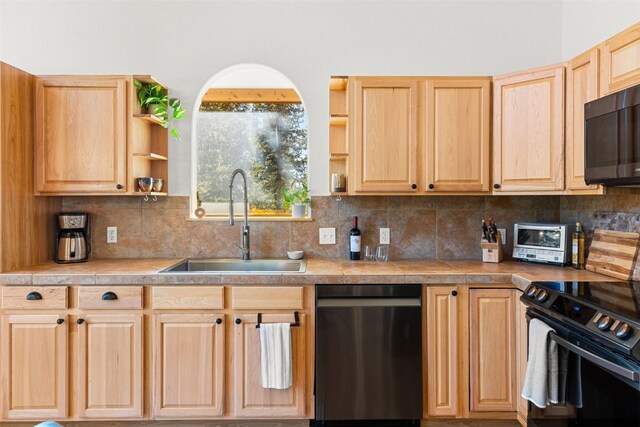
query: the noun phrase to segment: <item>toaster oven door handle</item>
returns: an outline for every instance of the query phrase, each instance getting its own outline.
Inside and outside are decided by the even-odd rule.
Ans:
[[[621,366],[583,349],[562,338],[555,333],[551,332],[549,335],[552,340],[569,350],[605,370],[614,373],[634,382],[639,382],[640,378],[640,374],[636,371],[631,370]]]

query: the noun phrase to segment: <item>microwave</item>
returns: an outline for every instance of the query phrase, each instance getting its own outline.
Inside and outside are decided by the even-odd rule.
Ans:
[[[602,184],[608,186],[640,186],[640,84],[586,103],[584,107],[585,120],[584,135],[585,152],[584,165],[585,183],[590,184]]]
[[[513,258],[517,260],[549,264],[558,265],[564,265],[571,262],[572,236],[575,231],[575,224],[523,223],[514,223]]]

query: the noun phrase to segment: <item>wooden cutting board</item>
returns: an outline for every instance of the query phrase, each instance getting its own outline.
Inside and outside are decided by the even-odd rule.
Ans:
[[[638,248],[638,242],[640,238],[640,234],[633,232],[624,232],[608,230],[595,229],[586,264],[586,269],[595,272],[623,280],[629,280],[633,271]]]

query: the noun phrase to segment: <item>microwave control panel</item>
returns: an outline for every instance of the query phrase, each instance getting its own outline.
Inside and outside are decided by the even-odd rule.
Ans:
[[[513,248],[513,258],[519,260],[558,265],[563,265],[568,262],[568,258],[566,252],[561,250],[537,249],[517,247]]]

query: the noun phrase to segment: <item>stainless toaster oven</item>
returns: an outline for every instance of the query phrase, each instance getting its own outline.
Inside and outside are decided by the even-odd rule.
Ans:
[[[559,265],[564,265],[571,262],[572,235],[575,230],[575,224],[524,223],[514,223],[513,258],[517,260]]]

